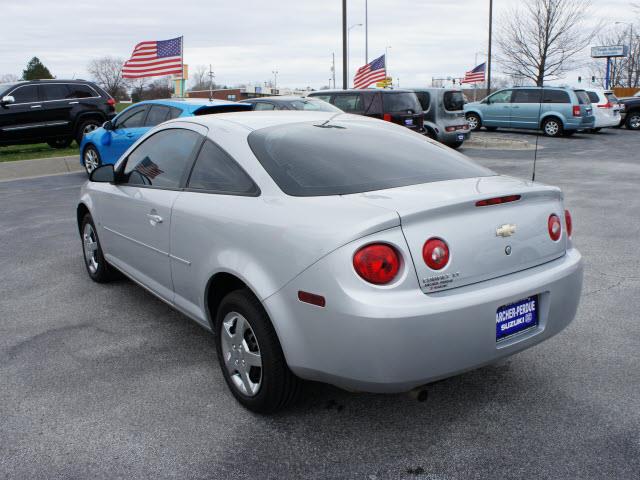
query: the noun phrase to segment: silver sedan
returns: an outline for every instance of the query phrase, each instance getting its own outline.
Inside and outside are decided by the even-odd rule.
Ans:
[[[558,188],[495,174],[459,154],[401,126],[360,116],[319,112],[251,112],[205,116],[162,123],[136,142],[114,166],[108,164],[95,170],[81,192],[76,212],[87,271],[93,280],[104,283],[120,272],[215,334],[219,363],[232,393],[244,406],[258,412],[273,412],[293,402],[303,379],[327,382],[346,389],[375,392],[400,392],[498,360],[548,339],[569,325],[577,310],[582,284],[582,260],[571,241],[572,223]]]

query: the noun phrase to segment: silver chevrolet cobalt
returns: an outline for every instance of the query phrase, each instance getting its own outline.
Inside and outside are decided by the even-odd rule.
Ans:
[[[459,154],[401,126],[366,117],[330,112],[254,112],[222,114],[175,120],[159,125],[134,144],[115,165],[105,165],[95,170],[81,192],[76,213],[87,271],[95,282],[105,282],[119,271],[215,334],[219,362],[227,384],[240,403],[256,412],[273,412],[293,402],[303,378],[329,383],[346,389],[373,392],[401,392],[490,363],[530,347],[557,334],[571,322],[578,306],[582,281],[582,258],[571,242],[572,224],[558,188],[500,175],[479,166]]]

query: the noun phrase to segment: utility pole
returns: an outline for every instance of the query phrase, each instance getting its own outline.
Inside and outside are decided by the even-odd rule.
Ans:
[[[489,95],[491,90],[491,71],[492,49],[492,22],[493,4],[493,0],[489,0],[489,34],[488,47],[487,70],[487,95]]]
[[[365,0],[365,65],[369,63],[368,60],[368,0]]]
[[[342,0],[342,29],[343,51],[342,55],[343,63],[342,73],[343,75],[343,90],[347,89],[347,51],[347,0]]]
[[[215,76],[213,71],[212,70],[212,66],[210,63],[209,75],[208,73],[209,79],[209,100],[211,101],[213,98],[213,79]]]

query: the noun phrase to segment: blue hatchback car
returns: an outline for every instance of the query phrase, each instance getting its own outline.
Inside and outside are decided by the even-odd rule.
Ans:
[[[515,87],[498,91],[479,102],[467,103],[464,108],[466,118],[472,130],[477,130],[484,126],[487,130],[494,130],[498,128],[542,129],[545,135],[553,137],[572,134],[579,130],[593,129],[595,122],[590,99],[585,91],[559,87]]]
[[[80,146],[80,162],[85,168],[88,174],[102,164],[114,164],[129,147],[151,128],[165,121],[175,118],[209,114],[252,110],[252,106],[231,101],[200,99],[169,99],[143,101],[132,105],[121,112],[110,121],[104,123],[103,126],[85,135]]]

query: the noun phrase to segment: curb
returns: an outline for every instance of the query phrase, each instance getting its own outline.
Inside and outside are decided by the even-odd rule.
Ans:
[[[471,136],[473,137],[469,140],[464,142],[463,147],[471,149],[482,149],[505,150],[531,150],[535,149],[535,145],[523,140],[513,140],[500,138],[484,137],[484,136],[480,138]],[[541,149],[544,148],[540,146],[537,148]]]
[[[0,182],[18,179],[69,173],[84,171],[84,169],[80,163],[78,154],[73,156],[55,157],[40,159],[0,162]]]

